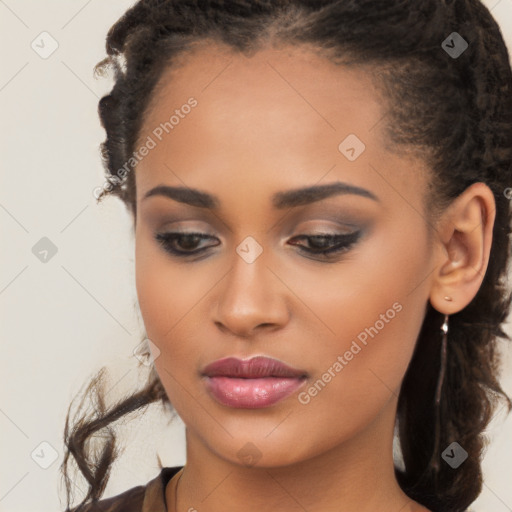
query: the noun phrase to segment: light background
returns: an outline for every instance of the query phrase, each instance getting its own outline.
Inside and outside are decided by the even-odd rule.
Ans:
[[[143,325],[136,304],[133,237],[130,218],[121,202],[111,198],[98,207],[91,191],[104,182],[98,147],[105,137],[97,116],[97,100],[112,87],[109,79],[94,79],[92,69],[105,56],[104,43],[107,30],[133,2],[125,0],[0,0],[0,107],[2,122],[0,142],[1,181],[0,194],[0,220],[3,236],[0,271],[0,301],[2,342],[0,404],[0,512],[55,512],[65,510],[64,493],[59,468],[63,455],[62,435],[68,404],[84,383],[104,364],[112,368],[109,399],[141,382],[132,352],[142,339]],[[156,452],[166,467],[185,463],[184,429],[179,419],[168,425],[156,408],[150,408],[144,417],[129,422],[122,429],[126,450],[116,463],[104,497],[113,496],[133,486],[146,483],[158,473]],[[497,414],[488,432],[491,440],[484,462],[485,483],[483,493],[471,510],[478,512],[512,512],[512,415]],[[512,0],[484,0],[500,25],[508,46],[512,49]],[[45,30],[58,42],[59,48],[47,60],[40,57],[30,45]],[[35,257],[31,249],[43,237],[49,238],[59,251],[45,264]],[[503,382],[504,389],[512,395],[512,349],[506,349]],[[52,461],[52,446],[58,457],[46,470],[39,466]]]

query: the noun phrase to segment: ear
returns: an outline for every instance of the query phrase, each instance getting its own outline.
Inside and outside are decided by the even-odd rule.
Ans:
[[[489,187],[483,183],[475,183],[469,187],[459,196],[452,203],[443,214],[438,224],[436,241],[438,245],[435,254],[436,269],[433,275],[430,297],[431,304],[438,311],[444,314],[452,314],[460,311],[470,303],[477,293],[482,283],[488,264],[490,253],[496,208],[494,196]]]

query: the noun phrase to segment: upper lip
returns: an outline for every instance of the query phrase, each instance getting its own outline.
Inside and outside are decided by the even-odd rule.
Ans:
[[[264,356],[257,356],[250,359],[243,360],[235,357],[229,357],[217,360],[209,364],[203,369],[202,374],[209,377],[222,376],[244,378],[285,377],[292,378],[304,377],[307,375],[305,371],[290,366],[276,359]]]

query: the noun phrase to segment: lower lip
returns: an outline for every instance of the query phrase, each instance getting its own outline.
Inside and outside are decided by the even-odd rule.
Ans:
[[[251,409],[268,407],[291,395],[301,387],[305,381],[305,378],[286,378],[278,377],[256,378],[236,378],[221,376],[215,377],[206,377],[206,386],[217,401],[224,405],[237,408],[246,408]]]

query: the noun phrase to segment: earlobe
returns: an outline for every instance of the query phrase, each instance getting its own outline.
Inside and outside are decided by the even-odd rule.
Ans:
[[[447,209],[439,223],[437,243],[438,249],[436,259],[436,270],[433,274],[432,285],[430,295],[430,302],[435,309],[444,314],[452,314],[461,310],[471,302],[477,293],[482,283],[489,261],[495,215],[495,204],[494,195],[487,185],[480,183],[476,183],[467,188]]]

